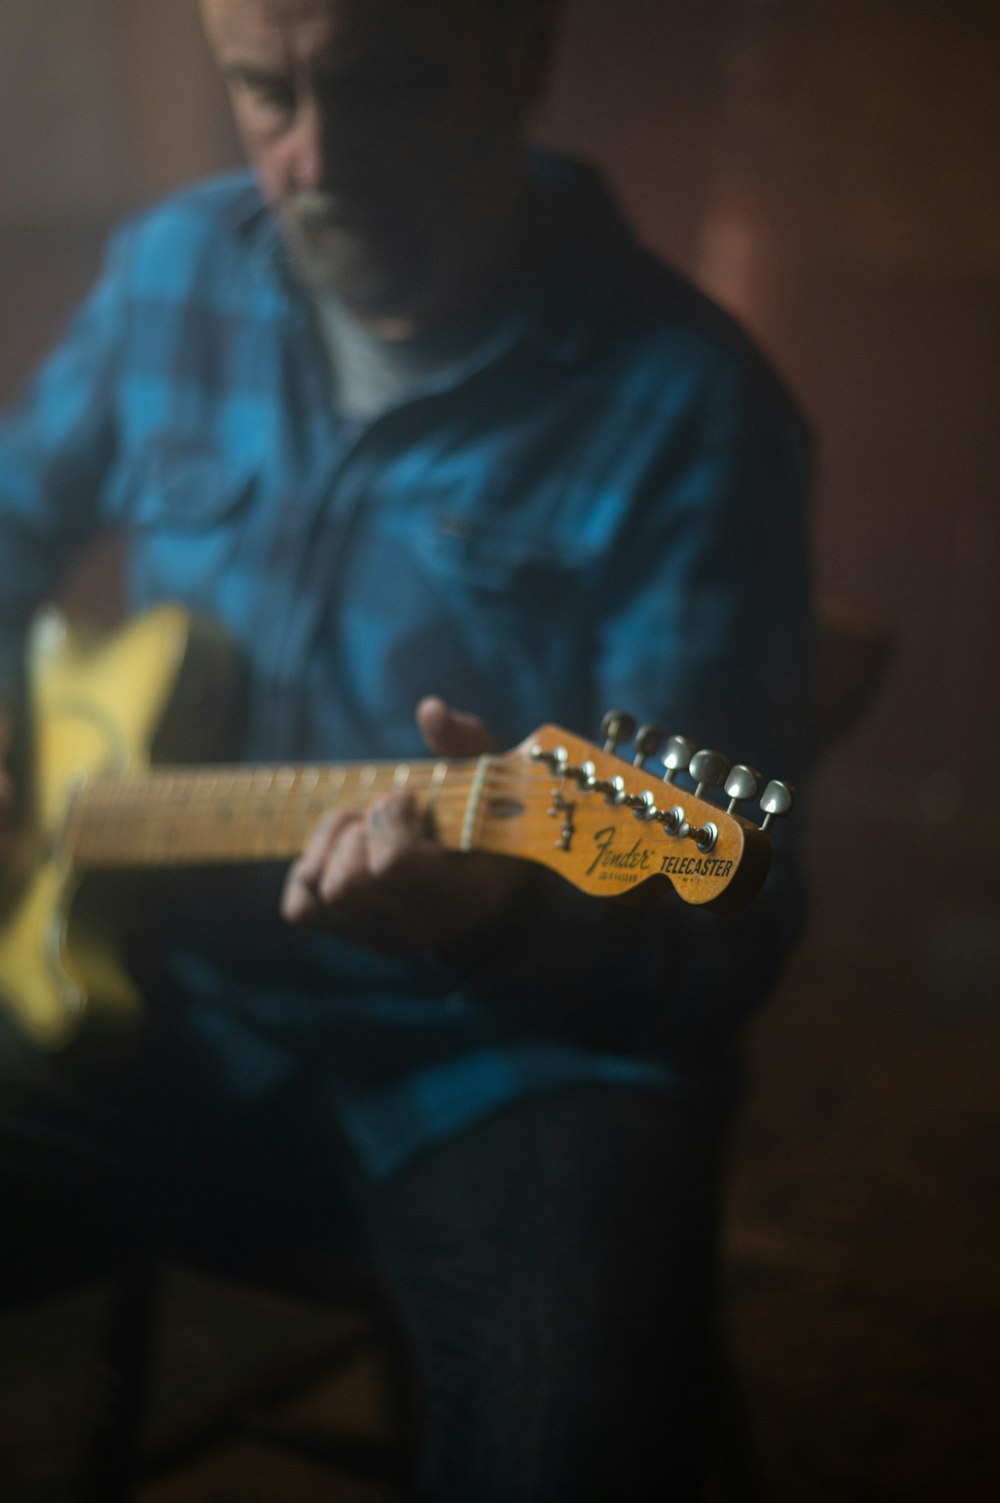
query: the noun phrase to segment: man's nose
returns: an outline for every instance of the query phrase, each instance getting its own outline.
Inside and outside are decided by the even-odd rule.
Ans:
[[[329,151],[329,123],[316,101],[308,101],[302,107],[295,125],[291,148],[291,165],[295,186],[299,190],[314,191],[324,187],[327,179]]]

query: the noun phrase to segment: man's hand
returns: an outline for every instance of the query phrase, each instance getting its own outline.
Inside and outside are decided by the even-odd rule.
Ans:
[[[377,800],[366,813],[331,813],[316,829],[302,857],[290,868],[282,899],[282,914],[291,923],[334,934],[370,949],[389,954],[412,953],[445,945],[485,923],[500,911],[524,876],[518,863],[483,853],[458,854],[444,850],[428,829],[412,794],[398,791]],[[427,697],[417,706],[417,724],[430,751],[442,757],[474,757],[491,749],[492,739],[480,719],[452,710],[439,698]]]

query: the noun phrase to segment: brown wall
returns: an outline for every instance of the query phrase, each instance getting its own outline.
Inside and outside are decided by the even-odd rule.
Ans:
[[[1000,978],[1000,936],[990,882],[1000,822],[1000,797],[988,770],[1000,736],[1000,615],[993,576],[1000,551],[1000,8],[982,0],[710,0],[672,4],[575,0],[562,71],[544,130],[609,164],[648,239],[676,258],[746,321],[792,380],[816,428],[820,463],[816,518],[816,564],[821,589],[855,596],[883,614],[896,640],[896,663],[875,708],[814,783],[812,852],[822,909],[839,941],[877,949],[912,928],[929,970],[939,925],[972,914],[993,984]]]
[[[999,845],[1000,629],[994,574],[1000,564],[1000,346],[1000,6],[983,0],[569,0],[565,48],[539,134],[601,161],[614,176],[641,231],[746,320],[798,389],[820,440],[815,557],[821,590],[855,596],[883,616],[895,640],[895,663],[872,710],[817,770],[807,797],[815,914],[806,944],[772,1016],[801,1018],[798,1054],[766,1030],[757,1054],[758,1097],[794,1140],[794,1101],[823,1093],[808,1052],[827,1057],[845,998],[855,1044],[834,1087],[857,1106],[858,1143],[849,1162],[831,1125],[825,1140],[837,1185],[839,1235],[855,1237],[848,1207],[867,1183],[876,1227],[887,1193],[870,1164],[895,1143],[903,1214],[899,1259],[914,1268],[936,1201],[920,1189],[945,1140],[962,1146],[978,1184],[990,1102],[983,1050],[996,1050],[1000,945],[995,852]],[[194,0],[10,0],[0,8],[0,396],[10,391],[51,337],[94,270],[102,230],[115,215],[196,174],[236,160],[233,138],[197,32]],[[926,1305],[929,1290],[963,1288],[968,1267],[966,1248],[930,1255],[915,1301]],[[797,1187],[779,1217],[785,1228],[800,1218],[824,1145],[810,1142]],[[837,1230],[822,1203],[815,1246],[802,1263],[812,1270]],[[979,1117],[961,1115],[977,1068]],[[863,1362],[855,1356],[844,1368],[849,1387]],[[883,1020],[869,1049],[865,1018]],[[878,1324],[865,1315],[859,1353]],[[857,1266],[873,1266],[859,1232]],[[913,1107],[941,1097],[936,1117]],[[774,1435],[787,1432],[787,1403]]]

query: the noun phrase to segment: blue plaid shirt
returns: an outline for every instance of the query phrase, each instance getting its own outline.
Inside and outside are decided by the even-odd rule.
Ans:
[[[542,155],[531,166],[538,208],[537,260],[488,347],[370,424],[343,424],[333,411],[327,358],[272,221],[245,174],[199,185],[126,226],[113,240],[101,282],[0,433],[0,625],[12,644],[68,557],[100,528],[126,535],[128,600],[136,611],[170,599],[220,620],[241,651],[248,670],[248,760],[411,758],[423,753],[412,719],[416,700],[431,691],[484,717],[503,746],[550,720],[593,736],[603,710],[615,705],[788,778],[802,759],[809,641],[805,511],[807,445],[801,421],[767,364],[721,311],[637,246],[594,173]],[[219,1090],[239,1107],[286,1086],[306,1064],[373,1174],[391,1172],[415,1150],[517,1096],[590,1079],[674,1089],[702,1074],[771,982],[794,927],[795,904],[782,866],[746,918],[721,920],[668,903],[625,910],[560,889],[499,933],[453,953],[400,962],[281,927],[272,874],[213,876],[210,924],[191,912],[162,959],[176,999],[177,1026]]]

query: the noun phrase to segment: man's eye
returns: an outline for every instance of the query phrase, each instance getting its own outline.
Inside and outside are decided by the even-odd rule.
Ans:
[[[345,106],[376,108],[411,108],[415,105],[429,103],[443,90],[446,80],[442,72],[417,64],[409,67],[388,67],[363,73],[334,75],[323,80],[320,87],[322,95],[327,99]]]
[[[254,103],[275,113],[288,114],[293,113],[295,108],[295,97],[293,88],[282,80],[245,80],[244,88]]]

